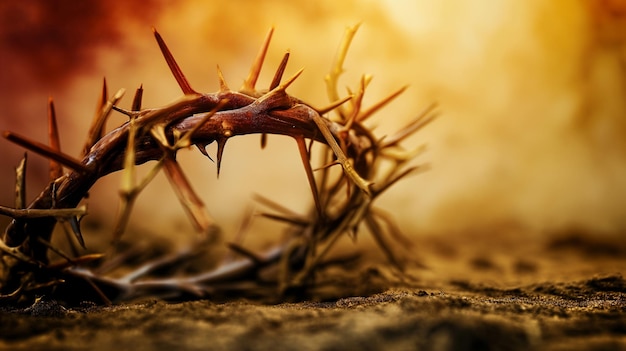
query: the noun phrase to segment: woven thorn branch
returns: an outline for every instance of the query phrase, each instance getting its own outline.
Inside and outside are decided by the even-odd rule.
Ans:
[[[323,108],[315,108],[286,92],[302,71],[283,81],[290,53],[284,54],[268,90],[258,90],[256,84],[273,34],[270,30],[243,86],[238,91],[230,90],[218,66],[219,91],[215,93],[200,93],[193,89],[159,33],[154,30],[156,41],[183,95],[170,105],[153,108],[142,108],[143,86],[136,90],[130,111],[117,106],[125,93],[123,89],[109,98],[105,79],[96,112],[80,160],[61,152],[53,100],[49,100],[49,146],[8,131],[3,132],[5,138],[50,159],[50,183],[28,206],[24,203],[26,156],[17,168],[15,208],[0,207],[0,214],[13,217],[0,242],[0,291],[2,301],[27,301],[46,293],[67,301],[88,299],[89,293],[78,286],[87,286],[99,302],[108,303],[149,296],[176,298],[213,296],[221,293],[262,296],[281,296],[291,291],[307,291],[316,287],[316,272],[325,265],[328,252],[343,234],[355,237],[361,227],[366,227],[393,266],[401,271],[403,264],[391,242],[404,239],[387,213],[373,206],[374,200],[402,178],[423,168],[408,164],[424,147],[408,151],[399,144],[435,118],[435,105],[431,105],[395,135],[377,138],[366,123],[371,116],[403,92],[403,87],[367,109],[362,106],[363,96],[372,77],[363,76],[356,91],[341,99],[337,87],[349,46],[359,25],[348,28],[326,82],[330,105]],[[204,155],[210,158],[205,146],[217,143],[216,161],[218,176],[225,146],[230,137],[260,133],[263,147],[269,134],[293,137],[298,148],[311,191],[314,205],[308,214],[298,214],[265,198],[256,199],[270,210],[261,215],[287,224],[287,238],[271,250],[258,254],[235,243],[228,244],[228,248],[240,256],[239,260],[227,260],[200,273],[159,276],[157,272],[175,267],[216,245],[219,228],[186,176],[176,157],[178,151],[194,146]],[[106,273],[122,266],[128,255],[121,254],[103,260],[104,253],[84,254],[85,242],[79,223],[87,212],[83,202],[90,189],[102,176],[122,170],[120,209],[113,235],[113,247],[120,240],[129,220],[135,199],[158,172],[164,172],[199,235],[198,241],[184,250],[151,260],[119,278]],[[54,228],[59,222],[73,238],[73,255],[62,252],[51,244]],[[128,121],[107,133],[105,125],[113,110],[128,116]],[[135,167],[149,161],[157,162],[139,183],[135,178]],[[320,146],[319,167],[312,167],[311,152],[314,144]],[[342,172],[332,172],[333,166],[341,166]],[[56,262],[49,262],[52,254],[60,257]]]

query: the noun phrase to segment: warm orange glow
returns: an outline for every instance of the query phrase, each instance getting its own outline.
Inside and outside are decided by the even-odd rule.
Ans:
[[[220,89],[215,66],[219,64],[227,82],[236,87],[242,83],[267,29],[277,27],[267,58],[268,67],[277,66],[286,50],[292,53],[286,77],[305,67],[304,73],[289,90],[319,107],[327,105],[323,77],[328,71],[345,26],[363,22],[348,58],[343,84],[355,89],[363,72],[375,75],[364,103],[370,104],[407,84],[410,88],[373,121],[383,131],[394,131],[435,100],[441,108],[442,116],[410,142],[428,144],[428,150],[420,159],[432,166],[427,172],[398,185],[383,201],[409,232],[420,229],[429,232],[487,227],[504,223],[518,223],[534,232],[579,227],[601,233],[617,233],[626,227],[626,10],[620,1],[516,1],[482,4],[449,0],[404,2],[388,1],[231,1],[214,6],[204,1],[189,1],[172,6],[161,0],[144,1],[132,6],[123,1],[80,2],[42,1],[0,3],[0,63],[0,128],[46,141],[46,106],[50,93],[55,99],[63,153],[79,155],[105,75],[112,91],[122,87],[131,91],[143,83],[145,107],[164,105],[181,94],[153,40],[150,27],[156,27],[165,38],[193,87],[204,92]],[[217,219],[231,224],[239,221],[253,190],[297,209],[310,205],[306,177],[300,166],[296,147],[292,142],[270,137],[266,151],[259,151],[259,138],[247,137],[229,146],[219,181],[215,179],[215,166],[194,155],[182,160],[195,168],[192,181]],[[136,224],[157,231],[178,227],[185,219],[181,209],[165,207],[155,199],[176,195],[158,191],[167,181],[163,176],[138,203]],[[23,154],[20,148],[0,139],[0,202],[9,206],[13,200],[13,169]],[[113,177],[94,189],[89,211],[106,219],[114,218],[119,180]],[[48,179],[48,161],[31,156],[29,168],[29,196],[33,197]],[[262,73],[259,85],[270,85],[272,69]],[[264,166],[279,155],[287,161]],[[284,184],[292,184],[295,190],[284,192]],[[121,106],[129,106],[132,98],[126,97]]]

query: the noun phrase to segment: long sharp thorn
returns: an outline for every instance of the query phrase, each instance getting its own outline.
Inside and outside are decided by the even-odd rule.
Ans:
[[[333,110],[342,105],[346,102],[351,100],[353,97],[353,95],[349,95],[321,109],[317,109],[318,113],[321,115],[323,115]]]
[[[86,248],[84,240],[80,229],[80,225],[79,221],[77,217],[70,217],[69,222],[73,232],[81,247],[84,249]]]
[[[377,103],[366,110],[360,113],[356,118],[357,121],[364,121],[377,111],[379,110],[389,103],[404,92],[409,86],[404,86],[391,94]]]
[[[278,68],[270,85],[270,86],[269,90],[273,90],[275,88],[279,85],[281,81],[288,62],[290,54],[289,52],[286,52]]]
[[[296,137],[295,139],[297,143],[299,151],[307,177],[313,196],[318,215],[321,219],[322,215],[322,209],[320,201],[319,194],[311,165],[310,160],[309,154],[307,150],[307,146],[304,137]]]
[[[53,99],[50,96],[48,103],[48,127],[49,141],[51,149],[55,150],[59,153],[61,150],[60,145],[60,141],[55,111]],[[57,162],[51,159],[49,169],[50,180],[53,181],[63,175],[63,171],[62,166]]]
[[[87,154],[90,148],[93,144],[101,135],[97,129],[98,121],[102,116],[102,112],[104,109],[108,100],[108,91],[106,78],[103,78],[103,83],[101,93],[98,99],[98,101],[94,115],[88,134],[88,139],[84,147],[83,152],[83,156]]]
[[[99,112],[97,112],[95,117],[89,130],[87,142],[85,144],[83,151],[83,156],[87,154],[90,150],[93,145],[104,135],[105,126],[108,118],[112,109],[119,101],[125,93],[125,89],[119,89],[116,93],[112,98],[105,103]]]
[[[131,109],[133,110],[131,111],[137,111],[141,110],[142,105],[143,89],[143,85],[139,85],[141,86],[136,90],[133,100]]]
[[[219,178],[221,167],[221,163],[224,150],[228,138],[221,138],[217,140],[217,152],[216,156],[217,164],[217,174],[218,178]]]
[[[221,66],[217,65],[217,72],[220,88],[220,92],[226,92],[230,90],[226,82],[220,67]]]
[[[213,163],[214,161],[208,153],[208,152],[206,149],[206,145],[199,144],[195,144],[196,148],[205,156],[210,159]]]
[[[108,100],[108,90],[106,78],[103,78],[103,84],[100,98],[98,104],[96,112],[96,115],[100,113],[103,108]]]
[[[301,75],[304,70],[303,68],[297,72],[290,78],[287,81],[276,88],[273,90],[282,90],[282,91],[286,90],[288,86],[289,86]]]
[[[42,143],[32,140],[9,131],[5,131],[3,135],[6,139],[25,148],[41,155],[45,157],[56,161],[73,170],[84,173],[87,173],[91,170],[85,166],[79,161],[68,155],[57,151]]]
[[[269,31],[259,52],[252,65],[248,76],[244,82],[241,91],[245,93],[251,93],[255,91],[255,86],[259,76],[266,54],[268,50],[271,39],[274,31],[274,26]]]
[[[91,128],[92,130],[95,125],[96,125],[96,121],[101,117],[103,109],[104,109],[109,99],[108,94],[108,90],[106,78],[103,78],[102,90],[97,102],[96,109],[92,123],[90,131],[91,134],[92,132]]]
[[[175,79],[180,87],[182,91],[185,95],[191,95],[198,93],[193,89],[177,63],[174,58],[171,52],[164,41],[160,34],[153,27],[153,32],[158,44],[161,51]]]

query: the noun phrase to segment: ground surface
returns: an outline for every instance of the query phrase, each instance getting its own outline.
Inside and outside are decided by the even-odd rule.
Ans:
[[[1,311],[0,316],[0,349],[23,350],[45,349],[134,350],[213,349],[236,350],[349,350],[611,350],[626,349],[626,281],[622,275],[626,270],[626,250],[623,243],[571,231],[559,234],[549,239],[532,239],[510,232],[495,236],[487,234],[464,234],[418,239],[416,243],[425,268],[413,268],[404,282],[390,275],[383,265],[373,264],[353,274],[350,282],[362,288],[346,291],[348,296],[331,300],[263,305],[249,301],[166,303],[158,300],[106,307],[85,306],[68,310],[52,301],[42,301],[26,309]],[[354,296],[357,291],[370,292]]]

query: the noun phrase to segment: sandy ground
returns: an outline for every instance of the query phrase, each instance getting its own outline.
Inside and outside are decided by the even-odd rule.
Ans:
[[[528,240],[522,236],[502,235],[496,239],[478,234],[456,234],[446,238],[432,237],[416,241],[424,267],[411,269],[405,277],[394,276],[384,264],[368,259],[368,265],[355,270],[330,273],[326,278],[341,290],[338,297],[267,305],[250,300],[171,302],[147,301],[104,307],[87,304],[71,309],[45,299],[28,308],[17,310],[5,309],[0,315],[0,348],[15,350],[54,349],[72,350],[77,349],[103,350],[120,349],[148,350],[195,349],[262,350],[340,350],[351,349],[374,350],[616,350],[626,348],[626,282],[621,274],[626,270],[626,247],[571,231],[549,240]]]

